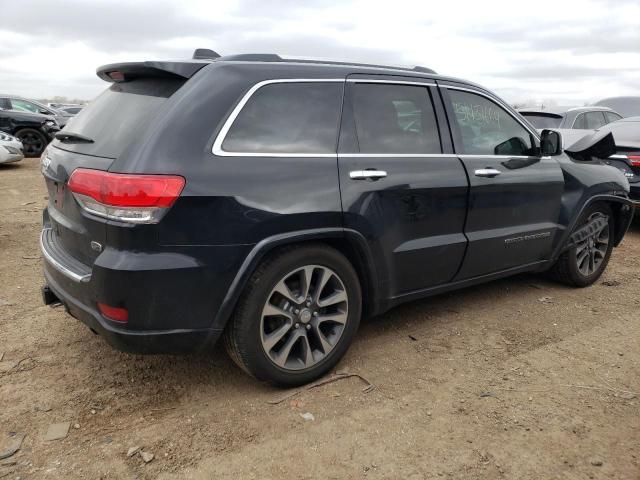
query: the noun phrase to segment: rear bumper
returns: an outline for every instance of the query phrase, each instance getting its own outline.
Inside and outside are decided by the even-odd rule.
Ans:
[[[120,328],[104,318],[99,312],[82,303],[65,291],[45,269],[45,279],[48,287],[70,315],[79,320],[97,334],[104,338],[109,345],[120,351],[139,354],[150,354],[191,353],[199,351],[216,342],[223,330],[203,329],[187,329],[132,331]]]
[[[245,252],[246,246],[182,248],[167,252],[133,252],[106,248],[90,267],[75,259],[58,244],[51,230],[45,227],[41,236],[41,247],[44,259],[44,273],[46,285],[71,315],[105,338],[108,343],[118,350],[136,353],[185,353],[199,351],[216,342],[225,326],[213,322]],[[125,323],[114,321],[102,315],[96,306],[99,302],[114,307],[127,309],[130,319]],[[50,296],[45,298],[45,303],[52,303]]]

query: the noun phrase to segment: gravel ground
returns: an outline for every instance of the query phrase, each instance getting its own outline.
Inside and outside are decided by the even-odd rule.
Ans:
[[[0,479],[97,478],[386,479],[640,479],[640,222],[635,222],[602,279],[590,289],[568,289],[539,276],[520,276],[406,305],[362,325],[357,340],[337,369],[365,376],[376,388],[365,393],[363,380],[353,377],[311,389],[275,405],[269,403],[287,393],[253,381],[235,367],[220,348],[198,356],[136,356],[116,352],[62,309],[42,306],[39,291],[42,281],[38,234],[46,195],[37,160],[29,159],[13,166],[0,166],[0,455],[19,434],[26,435],[19,452],[0,462]],[[62,422],[70,427],[64,439],[45,440],[50,426]],[[126,456],[131,447],[141,447],[141,452]]]

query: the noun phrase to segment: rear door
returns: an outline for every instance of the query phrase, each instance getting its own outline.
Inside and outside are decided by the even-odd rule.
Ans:
[[[466,245],[463,229],[467,206],[467,180],[463,166],[453,153],[443,108],[433,81],[390,76],[350,75],[347,80],[338,155],[340,182],[345,227],[356,230],[365,236],[381,267],[382,289],[390,296],[397,296],[447,282],[454,277],[461,263]]]
[[[535,137],[530,129],[520,119],[498,100],[479,90],[444,83],[440,90],[444,99],[453,133],[456,152],[466,168],[470,183],[469,208],[465,229],[469,244],[462,267],[456,279],[461,280],[535,263],[549,258],[554,237],[559,228],[560,200],[564,185],[562,170],[554,159],[539,156]]]

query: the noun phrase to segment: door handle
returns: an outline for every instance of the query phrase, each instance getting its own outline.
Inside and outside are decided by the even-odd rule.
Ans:
[[[501,171],[493,168],[488,167],[486,168],[480,169],[476,169],[474,173],[475,173],[475,176],[481,177],[492,178],[496,176],[501,174]]]
[[[367,179],[376,180],[387,176],[387,172],[382,170],[353,170],[355,171],[350,171],[349,175],[351,179],[356,180],[362,180]]]

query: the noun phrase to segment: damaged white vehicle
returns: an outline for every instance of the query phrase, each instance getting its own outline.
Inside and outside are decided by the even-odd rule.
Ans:
[[[23,151],[23,146],[20,140],[10,135],[0,131],[0,164],[16,162],[21,160],[24,158]]]

